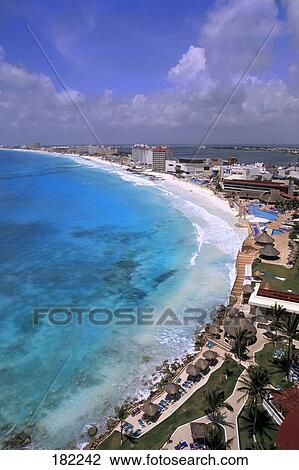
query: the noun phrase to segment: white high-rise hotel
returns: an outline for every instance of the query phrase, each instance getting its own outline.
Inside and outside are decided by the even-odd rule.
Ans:
[[[132,147],[132,158],[134,162],[143,165],[150,167],[155,171],[162,172],[168,171],[173,173],[175,170],[175,161],[171,160],[171,149],[167,146],[157,146],[153,147],[143,144],[137,144]]]
[[[132,147],[132,157],[133,161],[137,163],[137,162],[143,165],[150,166],[152,166],[153,162],[153,148],[147,145],[143,144],[137,144]]]

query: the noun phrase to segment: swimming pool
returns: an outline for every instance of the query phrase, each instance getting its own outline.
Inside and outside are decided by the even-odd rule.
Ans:
[[[247,208],[249,214],[254,216],[257,217],[269,220],[276,220],[278,216],[278,215],[276,212],[272,211],[262,210],[258,205],[254,204],[250,204]]]

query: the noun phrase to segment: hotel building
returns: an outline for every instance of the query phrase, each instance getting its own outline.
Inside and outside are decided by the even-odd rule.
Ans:
[[[132,159],[134,163],[138,163],[142,165],[148,166],[152,166],[153,164],[153,148],[144,144],[137,144],[132,147]]]
[[[158,147],[153,147],[153,160],[152,167],[153,171],[161,172],[165,172],[166,170],[166,160],[170,160],[171,158],[171,151],[169,147],[167,146],[156,146]]]

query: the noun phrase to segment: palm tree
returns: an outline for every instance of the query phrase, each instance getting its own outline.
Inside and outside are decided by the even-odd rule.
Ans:
[[[258,408],[257,412],[257,416],[256,431],[258,438],[256,442],[252,442],[249,448],[257,450],[270,450],[276,447],[273,441],[273,435],[276,435],[278,429],[278,425],[274,422],[272,418],[264,408]],[[252,434],[252,430],[254,418],[254,411],[252,408],[247,410],[245,406],[242,412],[240,421],[239,423],[240,427],[239,429],[240,433]]]
[[[278,335],[278,330],[281,329],[282,323],[282,318],[286,313],[286,309],[282,306],[275,303],[275,305],[271,307],[271,311],[270,314],[272,318],[272,322],[274,327],[275,327],[276,333],[276,340]]]
[[[225,409],[229,411],[233,411],[232,407],[229,403],[225,401],[225,396],[224,391],[214,390],[208,390],[204,392],[204,396],[207,403],[206,413],[212,415],[212,417],[213,421],[217,421],[221,414],[221,409]]]
[[[207,434],[205,440],[206,446],[211,450],[225,450],[230,448],[232,443],[232,439],[225,441],[224,431],[223,430],[220,425],[216,424],[208,425],[208,429]]]
[[[282,324],[282,331],[284,332],[288,339],[288,363],[290,362],[292,349],[293,347],[293,341],[298,333],[299,318],[297,314],[295,313],[290,314],[292,315],[287,315],[287,316],[285,320]]]
[[[120,444],[122,445],[123,443],[123,423],[127,416],[127,411],[124,405],[120,406],[116,406],[115,408],[115,411],[116,415],[120,422],[121,432],[121,440]]]
[[[232,357],[230,353],[225,353],[223,357],[224,359],[223,363],[224,369],[224,374],[226,378],[227,379],[230,373],[230,367],[229,367],[232,361]]]
[[[235,329],[235,343],[234,348],[236,352],[238,358],[241,359],[243,354],[246,350],[246,347],[248,343],[249,337],[251,336],[249,331],[246,329],[239,327]]]
[[[264,398],[265,393],[271,390],[270,385],[271,385],[269,375],[267,370],[261,366],[256,365],[252,365],[248,367],[246,376],[240,379],[242,386],[237,389],[242,392],[243,392],[243,396],[239,399],[243,399],[245,396],[249,401],[249,406],[253,411],[253,426],[252,430],[253,438],[254,442],[256,442],[256,433],[257,415],[258,411],[257,407],[260,400],[261,403]]]

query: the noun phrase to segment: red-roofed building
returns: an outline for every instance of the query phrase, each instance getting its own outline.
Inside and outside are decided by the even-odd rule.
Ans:
[[[298,198],[294,194],[294,184],[292,180],[286,180],[282,181],[274,180],[276,181],[271,180],[271,181],[266,180],[260,181],[256,180],[236,179],[230,179],[228,178],[223,180],[223,187],[224,191],[231,193],[239,193],[244,190],[249,191],[255,191],[258,199],[260,191],[269,191],[267,192],[275,191],[280,194],[281,197],[292,200]]]
[[[285,450],[299,450],[299,404],[290,411],[281,425],[277,433],[276,438],[276,444],[278,449]]]
[[[299,407],[299,387],[291,387],[279,392],[273,392],[274,398],[274,404],[278,411],[282,413],[285,417],[289,413],[295,409]]]

